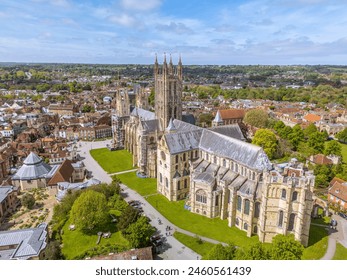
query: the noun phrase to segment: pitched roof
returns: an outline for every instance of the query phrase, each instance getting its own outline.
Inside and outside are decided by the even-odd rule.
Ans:
[[[314,114],[308,114],[304,116],[304,119],[309,122],[312,122],[313,123],[321,120],[321,116]]]
[[[344,201],[345,202],[347,202],[347,182],[344,181],[335,177],[332,181],[334,181],[333,185],[332,182],[330,183],[329,194],[334,196]]]
[[[52,168],[52,167],[42,161],[43,160],[34,153],[32,151],[24,161],[21,167],[12,178],[12,180],[29,180],[34,179],[45,178],[46,176]]]
[[[218,110],[214,119],[213,122],[220,123],[224,122],[223,121],[222,117],[221,116],[220,111]]]
[[[223,120],[232,119],[238,119],[242,118],[243,119],[245,115],[245,110],[241,109],[225,109],[223,110],[219,110],[221,117]]]
[[[217,133],[243,141],[245,141],[246,140],[240,128],[239,124],[232,124],[228,125],[219,126],[213,127],[208,129],[212,131],[213,131]]]
[[[223,135],[214,132],[209,130],[203,130],[199,146],[200,149],[216,155],[222,157],[231,159],[234,161],[249,167],[260,171],[267,170],[271,170],[272,166],[267,156],[261,147],[248,143]]]
[[[49,179],[48,185],[55,185],[60,182],[69,182],[71,177],[74,170],[70,160],[66,159],[59,167],[50,180]]]
[[[43,223],[36,228],[23,229],[7,231],[0,231],[0,248],[4,246],[8,246],[12,245],[15,248],[6,250],[0,250],[0,260],[21,259],[28,259],[39,256],[40,252],[45,248],[47,244],[46,242],[48,234],[47,233],[47,224]]]
[[[312,156],[312,162],[316,164],[324,164],[328,165],[329,164],[333,164],[332,160],[326,157],[326,156],[322,154],[319,154]]]

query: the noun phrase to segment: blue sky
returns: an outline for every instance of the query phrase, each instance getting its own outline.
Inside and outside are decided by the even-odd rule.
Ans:
[[[54,62],[77,63],[108,63],[112,64],[127,63],[152,64],[156,53],[160,63],[164,53],[172,54],[175,64],[180,53],[184,64],[334,64],[347,65],[347,11],[346,0],[247,0],[243,1],[219,0],[111,0],[103,1],[89,0],[0,0],[0,62]]]

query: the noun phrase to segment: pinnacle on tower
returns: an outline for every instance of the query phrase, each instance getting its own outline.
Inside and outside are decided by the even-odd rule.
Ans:
[[[170,118],[169,124],[168,125],[166,129],[166,131],[170,133],[171,132],[173,132],[177,130],[173,122],[173,118]]]

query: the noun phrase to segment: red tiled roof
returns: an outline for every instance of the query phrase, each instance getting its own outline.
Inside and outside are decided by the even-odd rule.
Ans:
[[[304,119],[309,122],[312,122],[313,123],[321,120],[321,116],[314,114],[308,114],[304,116]]]
[[[232,119],[243,119],[245,115],[245,110],[241,109],[226,109],[224,110],[219,110],[221,116],[223,120]]]
[[[331,186],[328,191],[330,195],[334,196],[344,201],[345,202],[347,202],[347,182],[335,177],[331,182],[330,184]],[[333,182],[334,180],[334,184]]]
[[[48,183],[49,186],[55,185],[60,182],[70,182],[70,179],[74,170],[70,160],[64,160],[64,161],[52,177]]]
[[[312,162],[316,164],[323,164],[327,165],[329,164],[333,164],[332,160],[331,160],[324,155],[322,154],[316,154],[318,155],[314,155],[312,159]]]

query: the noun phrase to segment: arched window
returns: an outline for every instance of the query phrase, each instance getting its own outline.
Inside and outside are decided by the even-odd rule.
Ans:
[[[281,196],[282,199],[286,199],[286,190],[284,189],[282,189]]]
[[[258,229],[257,226],[254,226],[254,229],[253,231],[256,235],[258,233]]]
[[[168,178],[165,178],[165,185],[168,189]]]
[[[260,202],[256,202],[255,205],[254,216],[255,218],[259,218],[260,214]]]
[[[246,223],[244,223],[244,230],[248,230],[248,224]]]
[[[176,155],[175,158],[175,162],[177,165],[178,161],[178,155]]]
[[[226,167],[226,161],[227,160],[223,159],[223,167]]]
[[[189,187],[187,185],[188,180],[186,178],[184,181],[184,188],[185,188]]]
[[[160,180],[160,183],[162,183],[162,174],[160,172],[159,176]]]
[[[239,225],[239,220],[240,219],[236,218],[235,223],[237,225]]]
[[[237,210],[240,211],[241,211],[242,205],[242,199],[239,195],[237,198]]]
[[[245,201],[244,208],[244,214],[249,215],[250,209],[250,202],[247,198]]]
[[[177,189],[180,190],[180,181],[178,181],[177,184]]]
[[[198,202],[206,204],[207,202],[207,197],[205,191],[201,190],[198,190],[196,193],[196,202]]]
[[[291,214],[290,214],[288,226],[288,231],[293,231],[294,227],[295,219],[295,214],[293,213]]]
[[[218,163],[217,162],[217,157],[215,155],[213,160],[214,164]]]
[[[183,161],[186,161],[186,154],[184,152],[183,157]]]
[[[278,227],[282,227],[283,225],[283,212],[281,209],[279,212],[278,223]]]
[[[296,191],[294,191],[292,195],[292,201],[296,201],[298,197],[298,192]]]

